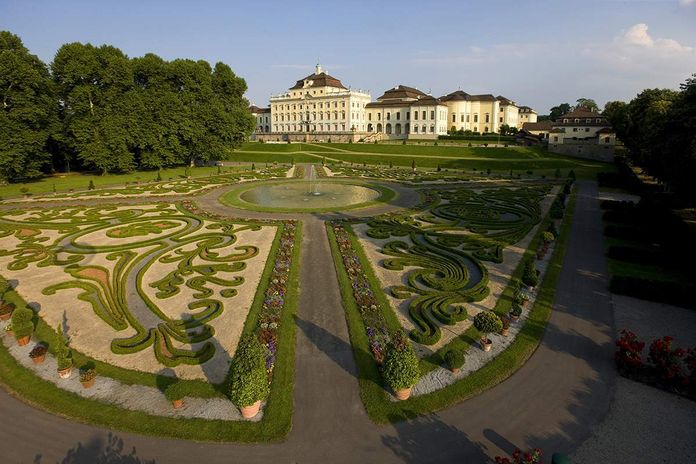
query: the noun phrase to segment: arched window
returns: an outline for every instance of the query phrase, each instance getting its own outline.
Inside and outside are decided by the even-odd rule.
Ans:
[[[391,135],[392,131],[392,127],[390,123],[387,123],[385,128],[385,132],[387,135]]]
[[[380,132],[381,134],[382,130],[382,125],[383,124],[379,123],[377,125],[377,132]]]
[[[374,131],[373,130],[373,126],[370,122],[367,127],[367,131],[370,132]]]
[[[398,122],[395,126],[395,134],[397,135],[401,135],[401,124],[399,123]]]
[[[405,126],[405,134],[409,134],[410,130],[410,126],[409,123],[406,123]]]
[[[418,133],[418,125],[414,125],[413,129],[414,133]]]
[[[436,126],[432,125],[430,127],[430,132],[433,133],[435,132],[435,127]]]
[[[426,126],[424,123],[422,126],[422,132],[424,133],[428,132],[426,130]]]

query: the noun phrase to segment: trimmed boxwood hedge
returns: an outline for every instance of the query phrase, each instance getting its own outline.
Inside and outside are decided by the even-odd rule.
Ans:
[[[696,285],[686,285],[678,282],[646,279],[628,276],[618,276],[616,275],[611,277],[610,284],[610,289],[611,293],[626,295],[638,298],[682,306],[696,309],[696,301],[693,296],[696,295]]]

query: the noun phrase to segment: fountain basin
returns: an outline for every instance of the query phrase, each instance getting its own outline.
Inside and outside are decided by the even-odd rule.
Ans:
[[[247,185],[230,191],[221,198],[222,203],[236,207],[265,211],[336,211],[367,206],[377,201],[387,201],[394,197],[394,192],[382,186],[335,181],[328,181],[314,182],[298,180],[296,181],[274,182],[254,185]]]

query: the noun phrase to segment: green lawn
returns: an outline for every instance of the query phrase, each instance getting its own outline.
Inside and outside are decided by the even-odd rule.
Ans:
[[[76,191],[87,190],[92,180],[96,189],[117,186],[123,186],[127,183],[154,181],[157,177],[157,170],[137,171],[129,173],[100,175],[81,173],[76,172],[43,177],[26,183],[15,183],[0,185],[0,198],[23,196],[23,188],[27,188],[30,194],[52,193],[55,185],[55,190],[62,193],[69,192],[71,188]],[[185,177],[186,168],[182,166],[175,168],[168,168],[161,171],[162,180],[178,180]],[[218,173],[218,167],[194,167],[188,169],[191,177],[200,177]],[[224,172],[234,169],[239,168],[224,168]]]
[[[419,168],[435,168],[452,169],[468,171],[486,171],[490,169],[495,173],[509,174],[511,172],[524,175],[529,171],[538,176],[554,176],[556,169],[561,169],[563,178],[572,169],[579,178],[594,178],[597,172],[615,170],[612,164],[574,158],[549,153],[538,147],[485,148],[478,146],[406,145],[385,143],[377,144],[322,143],[274,144],[250,142],[244,144],[241,149],[234,151],[230,158],[235,161],[280,162],[316,162],[325,157],[327,164],[343,162],[359,165],[389,165],[410,167],[414,161]]]

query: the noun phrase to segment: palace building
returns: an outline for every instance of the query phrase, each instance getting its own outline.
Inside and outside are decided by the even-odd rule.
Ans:
[[[438,98],[411,87],[399,85],[387,90],[373,103],[369,92],[345,87],[340,80],[330,75],[317,64],[314,73],[297,81],[288,91],[270,98],[270,107],[264,108],[253,106],[249,109],[256,120],[256,129],[252,137],[257,140],[272,141],[370,141],[386,139],[435,139],[453,129],[484,133],[500,131],[501,126],[521,127],[520,111],[513,101],[501,96],[486,95],[470,95],[460,90]]]

